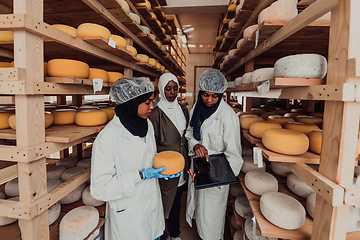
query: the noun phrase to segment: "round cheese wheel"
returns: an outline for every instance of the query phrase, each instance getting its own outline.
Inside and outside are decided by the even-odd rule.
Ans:
[[[120,3],[120,5],[125,12],[128,13],[130,12],[130,9],[128,3],[124,0],[117,0],[118,3]]]
[[[248,240],[277,240],[277,238],[266,237],[262,236],[261,235],[260,231],[256,225],[255,237],[254,235],[253,226],[253,222],[252,218],[248,217],[245,222],[244,227],[245,234]],[[242,240],[243,240],[243,238],[239,238]]]
[[[82,200],[84,204],[88,206],[92,206],[96,207],[105,204],[105,201],[101,201],[96,199],[91,196],[90,191],[90,186],[89,186],[85,188],[82,194]]]
[[[288,21],[295,17],[298,13],[297,6],[297,0],[278,0],[273,3],[268,7],[261,11],[259,15],[258,16],[258,24],[260,24],[265,21],[268,20],[277,20]]]
[[[59,240],[73,240],[84,239],[95,229],[98,224],[99,220],[99,214],[98,210],[94,207],[90,206],[82,206],[74,209],[67,213],[62,219],[60,223],[59,230]]]
[[[312,218],[314,218],[315,208],[316,196],[316,192],[312,192],[314,193],[309,194],[306,201],[306,209],[309,214]]]
[[[260,210],[263,215],[268,221],[277,226],[284,229],[291,230],[297,229],[301,227],[305,222],[306,212],[302,204],[294,198],[286,194],[278,192],[269,192],[262,195],[260,199]]]
[[[0,41],[14,41],[14,31],[0,31]]]
[[[57,202],[48,209],[48,217],[49,225],[50,225],[56,221],[60,215],[61,211],[61,204],[58,202]]]
[[[322,130],[313,130],[315,131],[311,131],[308,135],[309,141],[309,149],[314,152],[318,154],[321,154],[322,138]]]
[[[137,14],[130,12],[129,15],[131,19],[135,22],[140,25],[140,18]]]
[[[155,67],[158,69],[160,69],[161,66],[162,65],[158,62]]]
[[[114,116],[115,114],[115,107],[109,106],[99,106],[99,108],[107,114],[107,118],[109,122]]]
[[[313,113],[309,113],[309,115],[319,118],[323,118],[324,113],[322,112],[311,112]]]
[[[73,36],[73,37],[77,37],[77,29],[73,27],[67,25],[59,24],[55,24],[51,26],[54,27]]]
[[[301,197],[306,198],[312,193],[315,192],[313,189],[297,176],[293,173],[290,173],[287,177],[287,185],[290,190],[295,194]]]
[[[156,40],[156,36],[154,34],[150,34],[150,38],[155,42]]]
[[[252,73],[251,78],[251,82],[254,83],[270,80],[274,79],[275,78],[274,73],[274,68],[259,68],[261,69],[254,70]]]
[[[88,79],[92,79],[90,80],[97,79],[102,79],[103,81],[103,83],[109,82],[109,76],[107,72],[108,71],[102,70],[104,69],[90,68],[90,71]]]
[[[155,41],[155,42],[158,46],[159,48],[161,46],[161,42],[159,41]]]
[[[235,199],[235,201],[234,206],[235,210],[240,216],[244,218],[251,217],[252,217],[253,214],[251,209],[250,206],[248,199],[247,200],[246,196],[240,196]]]
[[[17,177],[9,181],[5,184],[5,191],[6,195],[10,197],[14,197],[19,196],[19,186],[18,179]]]
[[[249,73],[245,73],[242,77],[243,77],[243,84],[251,84],[251,76],[252,72],[247,72]]]
[[[62,198],[59,202],[62,204],[70,204],[75,202],[81,199],[82,197],[82,193],[86,186],[87,185],[85,181],[83,184],[82,184],[67,195]]]
[[[242,156],[251,155],[252,157],[253,153],[252,148],[247,146],[244,146],[243,144],[242,149]]]
[[[70,179],[74,176],[84,171],[87,168],[81,167],[74,167],[70,168],[64,171],[61,175],[61,179],[62,181],[66,181]]]
[[[286,177],[291,173],[293,172],[290,170],[280,162],[275,162],[271,161],[270,163],[270,167],[273,172],[278,175],[284,177]]]
[[[321,118],[316,117],[312,116],[299,116],[295,119],[299,122],[305,123],[318,125],[318,126],[322,124],[323,123],[323,119]]]
[[[149,64],[153,66],[156,66],[157,61],[155,61],[157,60],[153,58],[149,58]]]
[[[268,120],[274,122],[281,124],[283,126],[285,123],[290,122],[295,122],[295,120],[293,118],[281,116],[279,115],[270,115],[269,117],[268,115]]]
[[[84,159],[78,162],[76,166],[76,167],[89,168],[91,167],[91,158],[88,158]]]
[[[296,131],[301,132],[307,135],[309,133],[312,131],[316,130],[320,130],[318,126],[313,124],[304,123],[300,122],[291,122],[284,124],[284,128]]]
[[[237,114],[240,119],[241,116],[248,115],[257,115],[253,112],[243,112],[241,111],[237,113]]]
[[[150,18],[152,19],[156,19],[157,18],[155,14],[156,13],[150,12],[150,16],[151,14]]]
[[[236,230],[240,230],[242,227],[242,225],[237,223],[237,221],[234,214],[231,216],[231,224]]]
[[[9,118],[13,115],[16,115],[11,111],[0,110],[0,129],[5,129],[10,128],[9,122]]]
[[[160,68],[160,71],[163,72],[165,71],[165,66],[162,65]]]
[[[144,1],[146,2],[142,3],[136,3],[135,6],[144,6],[149,10],[151,10],[151,3],[147,0]]]
[[[264,119],[256,115],[244,115],[240,117],[240,127],[244,129],[249,129],[251,124],[255,122],[265,121],[264,120]]]
[[[79,160],[75,157],[66,157],[68,158],[63,158],[56,162],[56,165],[65,166],[67,168],[71,168],[75,167],[77,163]]]
[[[99,110],[85,110],[77,113],[75,117],[75,123],[80,126],[96,126],[105,124],[108,120],[108,117],[105,111]]]
[[[53,114],[50,112],[45,112],[45,128],[47,128],[51,126],[53,124],[54,118]],[[8,124],[12,129],[16,130],[16,114],[12,114],[8,119]],[[1,111],[0,113],[0,118],[1,116]]]
[[[265,147],[272,151],[283,154],[290,155],[299,155],[303,154],[307,151],[309,146],[309,142],[308,138],[305,134],[293,130],[285,129],[278,129],[275,128],[271,129],[265,130],[262,136],[262,142]]]
[[[241,169],[241,172],[246,173],[250,171],[255,170],[265,171],[266,169],[266,165],[263,161],[263,167],[259,168],[258,165],[259,164],[254,164],[253,157],[252,155],[246,155],[244,156],[243,157],[243,165]]]
[[[267,111],[265,109],[257,108],[252,108],[251,111],[252,112],[256,114],[257,115],[259,115],[264,113]]]
[[[54,179],[60,179],[61,174],[67,169],[65,166],[61,165],[51,165],[53,166],[49,166],[46,168],[47,174],[47,180]]]
[[[244,42],[244,38],[243,38],[239,40],[238,39],[237,45],[237,49],[240,49],[243,42]]]
[[[111,39],[115,41],[116,42],[116,46],[120,46],[121,47],[126,48],[127,44],[125,39],[122,37],[117,35],[113,35],[112,33],[111,38]]]
[[[245,194],[244,190],[241,185],[240,183],[233,183],[235,184],[231,184],[230,187],[229,191],[230,195],[236,198],[240,196],[244,196]]]
[[[272,112],[266,112],[261,114],[260,113],[260,118],[261,116],[264,120],[268,120],[268,117],[272,115],[278,115],[276,113]]]
[[[5,217],[0,216],[0,226],[4,226],[8,225],[17,221],[18,219],[15,218]],[[7,200],[14,201],[19,201],[19,197],[15,197],[11,198],[7,199]]]
[[[51,191],[62,184],[64,182],[59,179],[50,179],[48,180],[47,181],[47,192],[50,192]]]
[[[256,24],[251,26],[250,26],[245,29],[243,33],[243,37],[244,39],[249,38],[251,37],[258,27],[258,25]]]
[[[127,44],[126,49],[132,53],[132,55],[136,57],[137,55],[137,51],[135,47],[128,45]]]
[[[78,112],[90,110],[97,110],[101,109],[97,106],[87,105],[83,105],[78,108]]]
[[[142,29],[143,33],[148,34],[146,35],[150,35],[150,29],[148,27],[141,25],[140,26]]]
[[[91,23],[84,23],[80,25],[79,25],[77,29],[77,36],[78,38],[95,37],[102,37],[108,41],[111,35],[111,32],[105,27],[97,24]]]
[[[278,182],[276,178],[272,175],[269,173],[262,171],[258,171],[254,170],[246,173],[244,179],[245,185],[249,191],[250,191],[256,195],[260,196],[267,192],[277,192],[278,190]]]
[[[154,157],[153,162],[153,166],[156,170],[157,169],[164,166],[167,168],[160,174],[168,175],[171,175],[176,174],[180,172],[184,169],[185,163],[184,157],[180,153],[173,151],[164,151],[159,153]]]
[[[275,77],[280,78],[315,78],[320,79],[324,78],[327,72],[327,61],[325,57],[321,55],[315,54],[299,54],[297,55],[293,55],[282,58],[276,61],[274,67]]]
[[[47,72],[50,77],[71,77],[82,78],[87,79],[89,75],[89,67],[86,63],[79,61],[67,59],[53,59],[48,62],[47,67]]]
[[[305,116],[305,114],[298,112],[289,112],[284,114],[285,117],[289,117],[294,119],[298,119],[296,118],[300,116]]]
[[[5,194],[1,192],[0,193],[0,199],[5,199]]]
[[[237,230],[234,234],[233,239],[234,240],[244,240],[243,237],[243,233],[242,229]]]
[[[237,5],[236,4],[235,2],[233,3],[230,5],[229,4],[228,11],[232,11],[236,10]]]
[[[242,77],[238,77],[233,81],[235,82],[235,86],[241,86],[242,84],[243,78]]]
[[[299,108],[294,108],[290,110],[290,112],[297,113],[303,113],[303,109]]]
[[[225,18],[223,20],[224,25],[225,24],[229,23],[231,19]]]
[[[109,83],[114,83],[119,79],[123,77],[123,74],[118,72],[107,72],[109,77]]]
[[[75,122],[75,117],[77,113],[78,112],[74,109],[56,109],[53,111],[54,119],[53,124],[60,125],[74,124]]]
[[[283,129],[282,128],[282,127],[279,123],[268,121],[263,121],[265,122],[260,121],[258,122],[254,122],[250,125],[249,130],[250,134],[255,137],[260,138],[261,138],[264,131],[268,129],[275,128]]]
[[[229,83],[228,81],[228,88],[231,89],[235,88],[236,86],[234,81],[230,81]]]

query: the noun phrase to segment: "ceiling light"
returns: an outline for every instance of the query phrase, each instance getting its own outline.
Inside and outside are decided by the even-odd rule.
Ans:
[[[191,47],[196,47],[196,45],[194,44],[188,44],[188,47],[193,48]]]
[[[194,30],[194,28],[189,28],[185,30],[182,32],[186,33]]]
[[[180,36],[182,40],[182,42],[186,44],[187,43],[187,39],[185,34],[184,34],[180,35]]]

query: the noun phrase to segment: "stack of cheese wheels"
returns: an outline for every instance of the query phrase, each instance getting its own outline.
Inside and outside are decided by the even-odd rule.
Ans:
[[[51,126],[53,124],[54,120],[54,114],[53,116],[52,112],[46,112],[48,111],[44,112],[45,114],[45,128],[47,128]],[[8,120],[9,125],[12,129],[16,130],[16,114],[14,114],[10,116]]]
[[[137,55],[137,51],[135,47],[128,45],[127,44],[126,49],[131,52],[131,53],[135,58]]]
[[[116,46],[126,48],[127,44],[125,39],[123,37],[116,35],[112,34],[111,37],[111,38],[114,42],[115,40]]]
[[[268,120],[274,122],[281,124],[283,126],[285,123],[290,122],[294,122],[296,121],[292,118],[278,115],[270,115],[269,117],[268,115]]]
[[[77,29],[77,37],[83,39],[90,37],[101,37],[108,41],[111,36],[111,33],[107,28],[97,24],[91,23],[84,23],[80,25],[79,25]]]
[[[309,194],[306,201],[306,209],[309,214],[313,219],[314,217],[315,208],[316,196],[316,192],[312,192],[314,193]]]
[[[251,26],[250,26],[245,29],[243,35],[244,39],[249,38],[251,37],[258,27],[258,25],[256,24]]]
[[[77,29],[73,27],[67,25],[59,24],[55,24],[51,26],[54,27],[73,36],[73,37],[77,37]]]
[[[78,162],[76,166],[76,167],[89,168],[91,167],[91,158],[88,158],[84,159]]]
[[[109,83],[114,83],[119,79],[123,77],[123,74],[119,72],[107,72],[109,77]]]
[[[245,194],[244,190],[241,185],[240,183],[234,183],[236,184],[231,184],[229,190],[230,195],[236,198],[240,196],[244,196]]]
[[[256,115],[244,115],[240,117],[240,127],[244,129],[249,129],[251,124],[255,122],[265,121],[264,120],[264,119]]]
[[[231,224],[236,230],[240,230],[242,227],[241,221],[240,223],[238,223],[234,214],[231,216],[230,222],[231,220]]]
[[[287,187],[295,194],[303,198],[307,198],[308,196],[309,195],[315,191],[309,186],[306,183],[293,173],[290,173],[287,177]]]
[[[275,128],[271,129],[265,130],[262,136],[262,142],[265,147],[272,151],[283,154],[290,155],[299,155],[303,154],[308,150],[309,144],[309,140],[307,136],[303,133],[287,129],[278,129]]]
[[[84,204],[88,206],[92,206],[96,207],[105,204],[105,201],[101,201],[96,199],[91,196],[90,191],[90,186],[89,186],[85,188],[82,194],[82,200]]]
[[[270,166],[271,170],[276,174],[283,177],[287,177],[291,172],[292,174],[291,170],[290,170],[280,162],[277,162],[271,161]]]
[[[166,175],[171,175],[176,174],[180,172],[184,169],[185,163],[184,157],[180,153],[173,151],[164,151],[159,153],[154,157],[153,162],[153,167],[156,169],[161,168],[159,167],[165,166],[166,168],[165,170],[160,173]]]
[[[277,192],[278,190],[278,182],[276,178],[268,172],[253,170],[248,172],[245,175],[244,181],[245,185],[249,191],[250,190],[253,193],[260,196],[267,192]]]
[[[325,57],[321,55],[315,54],[299,54],[297,55],[293,55],[282,58],[276,61],[274,67],[275,77],[280,78],[313,78],[320,79],[324,78],[327,72],[327,61]]]
[[[103,83],[109,82],[109,76],[107,72],[108,71],[102,70],[104,69],[90,68],[90,71],[88,79],[92,80],[95,79],[102,79],[103,81]]]
[[[298,13],[297,6],[298,1],[296,0],[278,0],[273,3],[268,7],[261,11],[259,15],[258,16],[258,24],[260,24],[265,21],[268,20],[277,20],[288,21],[295,17]]]
[[[102,110],[82,110],[77,113],[75,117],[75,123],[80,126],[96,126],[105,124],[108,120],[108,116],[106,112]]]
[[[321,154],[322,138],[322,130],[314,130],[308,134],[309,142],[309,149],[314,152],[318,154]]]
[[[15,113],[12,111],[0,110],[0,129],[5,129],[10,128],[9,122],[9,118]]]
[[[261,69],[254,70],[252,73],[251,77],[251,81],[252,83],[256,83],[264,81],[271,80],[275,78],[274,72],[274,68],[259,68]]]
[[[239,215],[244,218],[249,217],[253,215],[252,210],[251,210],[249,202],[246,196],[240,196],[235,199],[235,201],[234,206],[235,210],[238,214]]]
[[[117,0],[118,3],[120,3],[120,5],[125,12],[128,13],[130,12],[130,9],[128,3],[124,0]]]
[[[246,218],[244,226],[244,230],[246,237],[246,239],[251,240],[279,240],[276,238],[274,238],[262,236],[261,235],[260,231],[257,225],[256,228],[256,232],[253,225],[253,221],[251,217],[247,217],[249,218]],[[243,237],[241,236],[240,240],[243,240]],[[255,236],[254,234],[255,232]]]
[[[99,106],[100,110],[104,111],[107,115],[107,118],[109,122],[114,116],[115,114],[115,107],[111,106]]]
[[[5,184],[5,191],[6,195],[10,197],[14,197],[19,196],[19,187],[18,178],[15,178],[9,181]]]
[[[61,158],[58,162],[57,160],[56,165],[61,166],[65,166],[67,168],[72,168],[76,166],[79,160],[78,158],[74,157],[68,157],[66,158]]]
[[[241,169],[241,172],[246,173],[250,171],[255,170],[265,171],[266,169],[266,165],[263,161],[262,166],[260,168],[258,164],[254,164],[253,157],[252,155],[246,155],[244,156],[243,157],[243,161],[244,159],[243,165]]]
[[[14,39],[14,31],[0,31],[0,41],[13,41]]]
[[[291,230],[297,229],[301,227],[305,222],[306,212],[303,206],[299,201],[292,197],[286,194],[278,192],[269,192],[262,195],[260,199],[260,210],[263,215],[268,221],[277,226],[284,229]]]
[[[71,77],[82,78],[87,79],[89,75],[89,67],[86,63],[79,61],[67,59],[51,59],[47,64],[47,72],[50,77]]]
[[[291,122],[284,124],[284,128],[296,131],[301,132],[307,135],[309,133],[312,131],[316,130],[320,130],[318,126],[313,124],[304,123],[300,122]]]
[[[149,57],[147,55],[143,54],[137,54],[137,56],[140,60],[140,62],[150,63],[149,62]]]
[[[19,219],[13,218],[0,216],[0,226],[4,226],[8,225],[17,221]],[[7,200],[14,201],[19,201],[19,197],[15,197],[11,198],[7,199]]]
[[[132,20],[136,23],[140,25],[141,21],[139,16],[137,14],[130,12],[129,15]]]
[[[60,215],[61,211],[61,204],[58,202],[57,202],[48,209],[48,217],[49,225],[50,225],[56,221]]]
[[[298,116],[296,120],[299,122],[305,123],[318,125],[318,126],[322,124],[323,123],[323,119],[321,118],[316,117],[312,116]]]
[[[265,130],[273,128],[278,128],[282,129],[282,127],[279,123],[268,121],[261,121],[257,122],[254,122],[250,125],[249,130],[250,134],[255,137],[260,138],[262,138],[262,135]]]
[[[53,111],[54,119],[53,124],[60,125],[74,124],[75,122],[75,117],[77,113],[77,110],[75,109],[56,109]]]
[[[99,220],[99,214],[98,210],[94,207],[90,206],[82,206],[72,210],[65,215],[62,219],[60,223],[59,230],[59,240],[71,240],[84,239],[95,229],[98,224]]]
[[[276,113],[272,112],[266,112],[259,115],[265,120],[268,120],[268,117],[272,115],[278,115]]]
[[[47,180],[54,179],[60,179],[61,174],[67,169],[65,166],[61,165],[51,165],[53,166],[49,166],[46,168],[47,174]]]

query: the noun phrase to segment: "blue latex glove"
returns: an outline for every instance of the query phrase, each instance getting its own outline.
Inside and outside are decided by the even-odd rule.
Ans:
[[[151,168],[145,168],[141,170],[141,172],[143,176],[143,180],[155,178],[166,178],[167,176],[160,173],[166,169],[166,167],[161,167],[157,169]]]

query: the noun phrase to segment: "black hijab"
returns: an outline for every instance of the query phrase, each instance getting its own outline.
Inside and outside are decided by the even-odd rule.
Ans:
[[[219,99],[213,106],[209,107],[204,103],[201,97],[205,92],[200,90],[198,94],[198,97],[196,105],[190,122],[190,126],[193,127],[193,134],[195,138],[199,141],[201,140],[200,128],[203,122],[213,114],[217,109],[219,105],[222,98],[223,93],[216,93]]]
[[[154,92],[150,92],[139,96],[124,103],[120,104],[115,107],[116,116],[118,116],[120,120],[120,121],[124,126],[132,135],[141,137],[145,137],[148,131],[148,126],[147,119],[140,118],[138,115],[138,106],[150,98]]]

